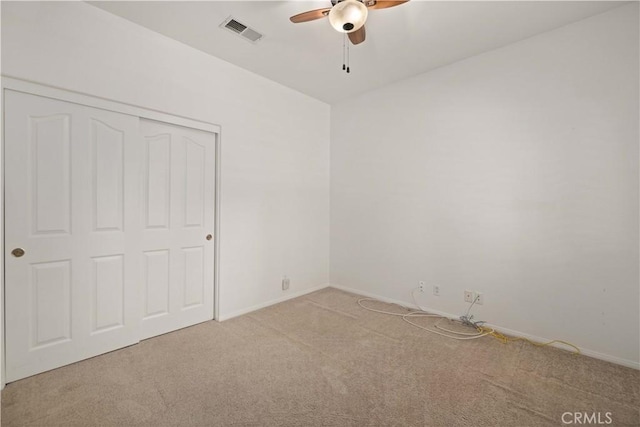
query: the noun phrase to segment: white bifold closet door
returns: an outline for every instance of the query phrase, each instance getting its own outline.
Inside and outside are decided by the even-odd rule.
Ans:
[[[184,327],[213,318],[214,240],[206,237],[213,233],[214,201],[215,134],[48,98],[5,90],[5,278],[6,380],[12,381],[136,343],[142,339]]]

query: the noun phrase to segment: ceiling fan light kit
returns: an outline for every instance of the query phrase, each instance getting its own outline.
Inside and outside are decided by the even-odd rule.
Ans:
[[[355,45],[364,42],[365,38],[364,25],[368,15],[368,9],[384,9],[394,7],[408,2],[410,0],[331,0],[332,7],[312,10],[294,15],[289,18],[292,23],[298,23],[307,22],[327,17],[329,17],[330,24],[339,32],[349,34],[349,39],[351,43]]]
[[[384,9],[400,5],[410,0],[331,0],[332,8],[317,9],[297,14],[290,17],[290,21],[294,23],[306,22],[323,18],[328,16],[331,25],[335,30],[344,34],[343,45],[343,64],[342,69],[350,74],[349,59],[349,44],[346,39],[348,38],[351,44],[357,45],[365,41],[366,34],[364,25],[368,15],[368,9]]]
[[[368,9],[360,0],[343,0],[335,5],[329,12],[329,19],[330,23],[337,32],[350,33],[359,30],[364,24],[368,15]]]

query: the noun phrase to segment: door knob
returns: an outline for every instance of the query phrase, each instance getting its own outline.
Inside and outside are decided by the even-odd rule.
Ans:
[[[24,249],[20,248],[14,248],[11,253],[14,257],[18,258],[23,256],[25,253]]]
[[[210,234],[209,233],[206,237],[206,240],[210,241],[211,240],[213,236]]]

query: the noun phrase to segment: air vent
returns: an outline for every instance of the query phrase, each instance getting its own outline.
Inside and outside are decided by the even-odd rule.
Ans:
[[[232,17],[228,17],[219,27],[224,28],[245,39],[253,43],[260,41],[263,37],[263,35],[257,31],[241,23]]]
[[[244,25],[234,19],[230,19],[232,20],[229,20],[225,26],[225,27],[234,31],[237,33],[241,33],[248,28]]]

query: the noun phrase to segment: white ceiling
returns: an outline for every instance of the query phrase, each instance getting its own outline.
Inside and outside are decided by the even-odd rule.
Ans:
[[[295,24],[288,21],[290,16],[312,9],[330,7],[330,0],[322,1],[140,1],[91,2],[91,4],[265,77],[331,104],[384,85],[490,50],[494,49],[605,11],[625,3],[610,1],[427,1],[413,0],[403,5],[383,10],[370,10],[366,26],[367,38],[364,43],[351,47],[351,74],[342,71],[342,34],[333,30],[327,19]],[[253,44],[218,26],[230,16],[265,35],[259,43]]]

